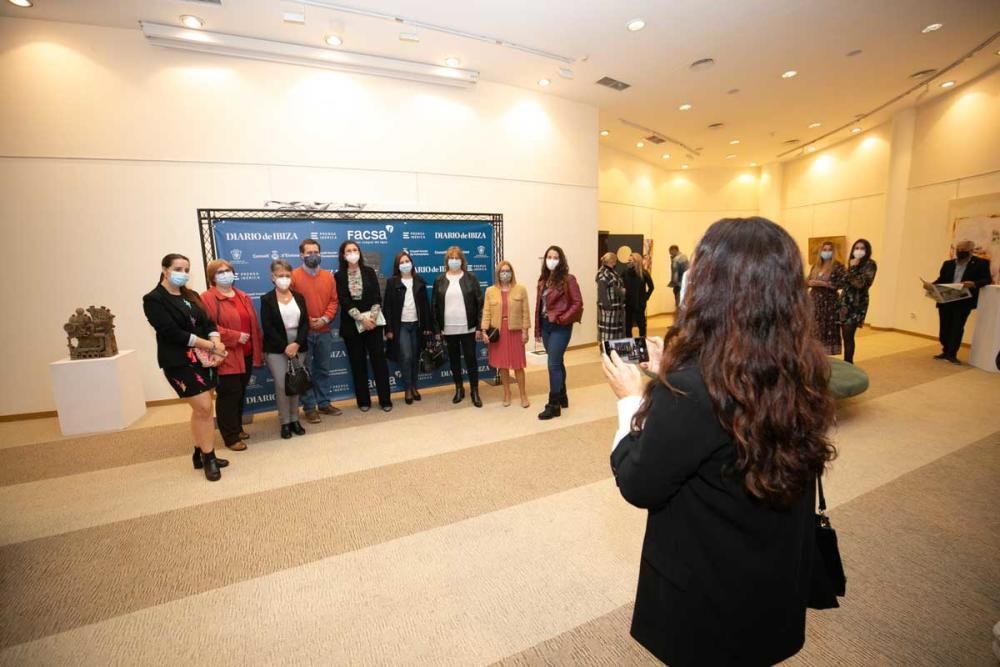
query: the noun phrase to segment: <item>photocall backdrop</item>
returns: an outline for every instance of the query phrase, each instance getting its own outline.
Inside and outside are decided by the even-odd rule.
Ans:
[[[495,263],[502,254],[502,216],[497,214],[465,214],[345,211],[215,210],[198,210],[204,261],[220,258],[232,263],[237,276],[236,286],[252,298],[259,316],[260,296],[274,288],[269,272],[272,259],[283,258],[294,267],[300,266],[299,243],[305,239],[314,239],[321,245],[322,269],[337,272],[339,245],[346,240],[357,242],[366,263],[377,271],[382,293],[396,253],[405,250],[412,256],[415,270],[428,284],[428,299],[435,277],[444,270],[444,255],[448,247],[456,245],[465,253],[469,268],[479,279],[483,289],[492,284]],[[333,401],[354,398],[354,389],[345,347],[339,334],[340,310],[332,326],[334,342],[332,353]],[[275,409],[274,380],[266,367],[254,369],[246,394],[246,411],[265,412]],[[452,384],[451,372],[446,363],[440,370],[419,376],[420,386]],[[477,345],[480,375],[489,373],[485,345]],[[396,363],[390,361],[390,384],[394,392],[402,380]],[[370,390],[375,393],[374,381],[370,379]]]

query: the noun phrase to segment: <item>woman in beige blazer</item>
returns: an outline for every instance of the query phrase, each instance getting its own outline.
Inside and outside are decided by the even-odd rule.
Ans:
[[[481,327],[483,339],[487,341],[494,329],[497,333],[488,344],[489,365],[500,371],[504,395],[503,404],[506,408],[511,402],[510,376],[508,371],[514,369],[522,407],[526,408],[530,406],[527,396],[524,371],[526,363],[525,345],[528,341],[531,318],[527,290],[516,282],[513,267],[509,261],[504,260],[499,263],[496,270],[495,283],[486,290]]]

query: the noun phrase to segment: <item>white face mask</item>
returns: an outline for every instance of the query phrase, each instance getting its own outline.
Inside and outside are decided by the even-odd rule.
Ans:
[[[349,252],[345,253],[345,257],[346,261],[350,264],[357,264],[360,258],[360,254],[356,252]]]
[[[547,267],[550,271],[554,271],[558,267],[559,263],[559,259],[546,258],[545,262]]]
[[[402,274],[410,274],[412,270],[412,263],[399,263],[399,269]]]
[[[513,277],[511,271],[499,271],[499,278],[502,283],[509,283]]]
[[[866,251],[863,249],[855,249],[853,252],[853,257],[860,260],[866,256]]]
[[[447,260],[448,268],[453,271],[461,269],[462,262],[461,259],[455,258],[450,258]]]
[[[284,290],[289,289],[291,282],[291,278],[286,276],[282,276],[277,278],[274,280],[275,284],[279,289]]]
[[[221,271],[216,274],[215,278],[215,282],[219,285],[224,286],[228,286],[232,285],[235,281],[236,277],[234,272],[230,271]]]
[[[820,256],[822,260],[826,261],[832,259],[833,255],[833,253],[834,252],[825,250],[820,252]]]

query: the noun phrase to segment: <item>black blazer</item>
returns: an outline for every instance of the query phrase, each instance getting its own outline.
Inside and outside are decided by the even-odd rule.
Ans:
[[[978,304],[978,297],[980,288],[990,284],[992,280],[990,272],[990,265],[988,261],[973,255],[969,260],[962,277],[962,281],[970,281],[975,283],[975,287],[970,288],[972,299],[954,302],[956,304],[970,304],[970,308],[976,308]],[[943,262],[937,279],[932,282],[936,284],[953,283],[956,262],[955,258]],[[943,304],[937,304],[938,308]]]
[[[188,356],[190,335],[194,334],[200,338],[205,338],[216,331],[216,325],[196,302],[191,301],[191,309],[180,303],[159,283],[155,288],[143,297],[143,308],[146,318],[156,331],[157,351],[157,361],[160,368],[170,368],[190,365],[191,361]]]
[[[373,268],[364,265],[361,269],[362,281],[362,294],[360,300],[355,300],[351,297],[348,285],[347,270],[343,268],[338,270],[335,276],[337,292],[340,308],[340,334],[343,339],[359,335],[355,321],[348,313],[352,308],[356,308],[361,312],[367,312],[376,304],[381,305],[382,301],[377,274]]]
[[[289,341],[277,299],[276,288],[260,296],[261,327],[263,334],[263,349],[264,353],[284,354],[285,348],[292,342],[298,343],[300,353],[307,351],[308,346],[309,320],[304,296],[295,291],[291,292],[300,310],[300,317],[295,341]]]
[[[406,294],[406,287],[401,277],[391,276],[386,281],[383,303],[383,311],[387,324],[387,333],[392,333],[393,337],[390,343],[390,358],[398,359],[398,341],[402,322],[401,318]],[[427,294],[427,284],[419,275],[413,272],[413,294],[418,316],[418,347],[423,348],[423,331],[434,331],[431,315],[430,304]]]
[[[649,296],[654,292],[654,285],[649,271],[644,272],[643,278],[640,278],[634,268],[630,267],[623,272],[622,277],[625,285],[626,295],[626,306],[629,311],[634,312],[644,312]]]
[[[468,327],[472,329],[478,329],[481,323],[484,299],[483,292],[478,279],[473,272],[466,270],[458,282],[462,291],[465,303]],[[446,272],[440,274],[435,280],[432,291],[432,311],[434,318],[435,330],[439,332],[444,330],[445,308],[445,298],[449,283]]]
[[[668,374],[669,383],[687,395],[676,394],[660,384],[653,390],[651,408],[643,431],[623,438],[612,453],[611,465],[622,495],[630,504],[649,510],[639,572],[639,580],[631,632],[638,642],[668,665],[771,665],[794,655],[804,644],[806,605],[814,547],[814,487],[787,510],[772,510],[755,501],[744,488],[743,479],[725,472],[735,459],[735,445],[718,421],[699,371],[694,366]]]

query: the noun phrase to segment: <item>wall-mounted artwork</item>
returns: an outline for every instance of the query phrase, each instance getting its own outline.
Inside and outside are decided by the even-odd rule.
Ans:
[[[820,248],[824,244],[828,242],[833,244],[834,250],[834,259],[846,265],[848,256],[847,238],[844,236],[827,236],[825,237],[810,237],[808,240],[808,247],[807,262],[810,267],[818,262]]]
[[[1000,192],[972,197],[951,200],[949,204],[950,244],[948,258],[954,258],[955,244],[963,240],[972,241],[975,245],[973,254],[990,261],[990,273],[994,284],[1000,283]]]

